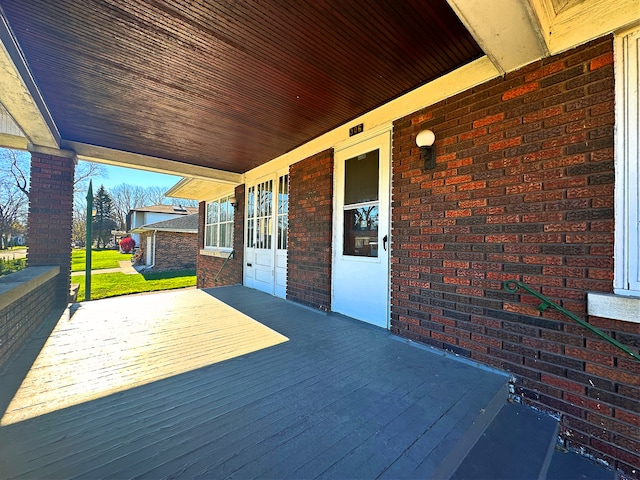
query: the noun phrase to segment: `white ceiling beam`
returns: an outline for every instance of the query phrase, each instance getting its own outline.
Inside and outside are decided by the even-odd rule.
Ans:
[[[78,159],[82,160],[127,168],[131,168],[153,172],[205,180],[211,180],[221,183],[237,185],[243,182],[243,174],[219,170],[156,157],[121,151],[77,142],[63,140],[61,148],[76,152]]]
[[[0,148],[5,148],[17,150],[27,150],[28,140],[23,136],[18,136],[4,133],[0,133]]]
[[[536,16],[527,2],[514,0],[447,0],[456,14],[497,69],[502,73],[513,71],[538,59],[548,55],[543,36]]]

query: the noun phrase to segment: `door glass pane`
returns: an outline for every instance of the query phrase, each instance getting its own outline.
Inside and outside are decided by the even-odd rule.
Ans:
[[[247,198],[247,217],[249,218],[253,218],[255,214],[254,210],[255,206],[255,187],[253,186],[248,189]]]
[[[345,165],[345,193],[344,204],[348,205],[376,201],[378,200],[379,168],[379,150],[375,150],[346,160]]]
[[[255,246],[255,240],[254,242],[255,237],[254,232],[254,220],[250,218],[247,222],[247,247],[252,248]]]
[[[378,257],[378,204],[364,207],[354,208],[345,208],[344,213],[344,246],[343,251],[345,255],[372,257]]]

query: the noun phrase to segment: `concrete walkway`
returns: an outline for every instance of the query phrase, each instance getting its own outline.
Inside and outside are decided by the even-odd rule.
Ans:
[[[117,268],[102,269],[92,270],[92,275],[99,274],[110,273],[139,274],[139,270],[132,265],[130,261],[126,260],[119,262],[119,267]],[[86,271],[78,271],[76,272],[72,272],[70,276],[84,276]]]
[[[16,250],[0,250],[0,259],[5,260],[13,260],[23,258],[27,257],[26,256],[27,250],[25,249],[20,249]]]

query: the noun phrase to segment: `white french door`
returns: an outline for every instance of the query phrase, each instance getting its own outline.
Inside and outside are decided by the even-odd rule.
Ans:
[[[390,197],[390,131],[337,151],[335,155],[334,189],[335,195],[333,253],[332,310],[384,328],[389,328],[389,252],[390,248],[389,233]]]
[[[286,297],[287,263],[288,209],[288,174],[261,179],[247,188],[246,232],[245,245],[244,285],[282,298]]]

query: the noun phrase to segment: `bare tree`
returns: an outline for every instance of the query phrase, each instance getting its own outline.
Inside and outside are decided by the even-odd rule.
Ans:
[[[14,230],[20,225],[24,226],[26,219],[28,202],[24,193],[14,185],[12,181],[6,179],[0,182],[0,247],[4,247],[12,235]]]
[[[147,194],[146,189],[141,187],[128,184],[121,184],[111,188],[111,197],[113,201],[114,213],[114,218],[118,223],[120,229],[124,229],[126,224],[126,219],[128,212],[132,209],[148,205]]]
[[[148,197],[149,205],[156,205],[165,204],[167,197],[165,196],[166,188],[159,186],[150,186],[145,189],[147,193]]]
[[[180,205],[186,207],[198,207],[198,202],[199,201],[190,199],[174,198],[165,197],[170,203],[172,205]]]
[[[2,158],[10,163],[9,171],[16,187],[28,198],[29,192],[30,157],[27,152],[6,149],[2,149]]]
[[[105,166],[99,163],[84,161],[79,161],[75,169],[74,182],[74,192],[82,192],[86,195],[90,179],[104,178],[108,177]]]
[[[26,224],[28,210],[28,198],[29,178],[28,173],[23,173],[29,171],[29,153],[6,149],[0,149],[0,247],[12,236],[14,230],[20,225],[23,229]]]

